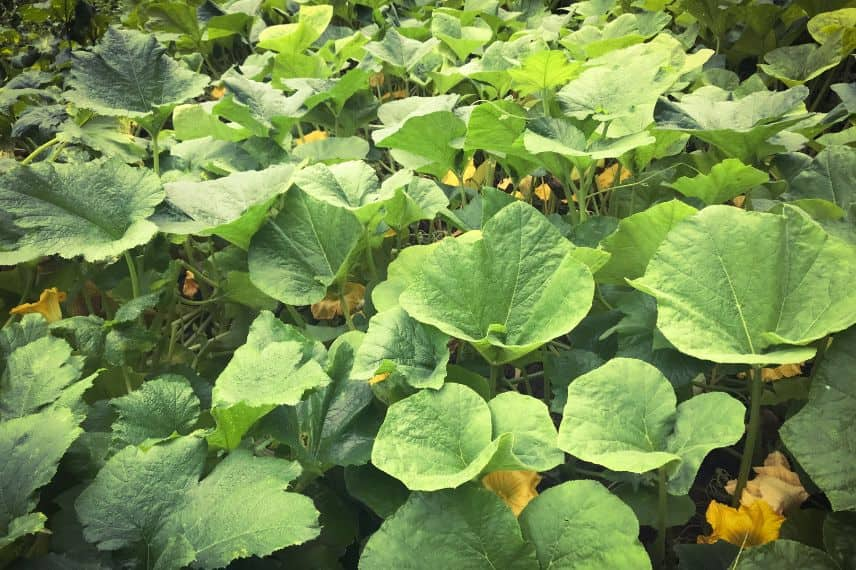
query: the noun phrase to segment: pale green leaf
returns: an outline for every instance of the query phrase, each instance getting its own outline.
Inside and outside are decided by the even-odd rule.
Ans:
[[[721,204],[741,194],[746,193],[769,180],[767,173],[744,164],[739,159],[729,158],[713,166],[708,174],[699,174],[693,177],[682,177],[667,185],[678,191],[685,196],[700,198],[706,205]]]
[[[515,392],[506,392],[495,397],[488,402],[491,413],[493,436],[499,438],[510,433],[513,437],[504,439],[503,444],[485,471],[511,470],[547,471],[564,462],[564,454],[557,446],[557,432],[546,405],[538,399]]]
[[[308,195],[327,204],[353,212],[360,220],[367,222],[381,207],[384,201],[392,196],[388,189],[384,191],[379,182],[375,170],[365,161],[350,161],[329,166],[322,164],[314,164],[299,171],[295,176],[294,183]]]
[[[560,50],[546,50],[536,52],[526,57],[519,68],[508,69],[508,74],[511,78],[513,87],[523,96],[554,89],[565,84],[577,75],[581,66],[578,62],[569,62],[566,53]]]
[[[112,426],[114,439],[126,444],[133,445],[147,444],[169,438],[175,433],[183,435],[190,433],[197,421],[200,410],[200,403],[187,380],[177,375],[165,375],[146,382],[138,389],[122,397],[110,400],[111,404],[117,409],[118,417]]]

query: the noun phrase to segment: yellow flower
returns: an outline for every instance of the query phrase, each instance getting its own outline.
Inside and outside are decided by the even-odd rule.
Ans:
[[[305,143],[309,143],[327,139],[328,137],[328,133],[324,131],[318,130],[314,130],[295,140],[295,145],[300,145]]]
[[[66,293],[60,291],[55,287],[43,290],[38,301],[39,302],[21,304],[11,309],[10,314],[22,315],[29,313],[39,313],[49,322],[55,322],[62,319],[62,314],[60,305],[67,297]]]
[[[599,191],[613,187],[616,183],[616,178],[620,167],[618,163],[615,163],[596,176],[596,184]],[[632,176],[632,172],[627,167],[622,167],[619,182],[623,182]]]
[[[706,512],[706,519],[712,528],[711,535],[697,537],[697,543],[712,544],[719,540],[723,540],[741,547],[749,547],[762,545],[778,539],[781,525],[785,522],[785,517],[777,513],[764,501],[756,501],[749,506],[741,505],[738,510],[712,500]]]
[[[494,471],[482,478],[482,484],[499,496],[511,509],[516,517],[520,514],[529,502],[538,495],[536,488],[542,479],[537,472],[520,470]]]
[[[791,470],[786,457],[781,452],[773,452],[767,456],[762,467],[753,467],[756,477],[747,483],[741,497],[741,505],[750,506],[759,500],[770,505],[775,513],[781,514],[793,508],[799,507],[809,496],[802,484],[797,473]],[[725,487],[727,492],[733,495],[736,490],[736,480],[730,480]]]
[[[390,375],[389,371],[384,373],[380,373],[375,375],[368,381],[369,385],[374,385],[382,382],[388,379]]]

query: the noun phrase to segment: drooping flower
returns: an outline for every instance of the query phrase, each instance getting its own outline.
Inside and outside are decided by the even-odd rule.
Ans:
[[[514,470],[505,470],[491,472],[482,479],[483,485],[499,496],[511,509],[516,517],[520,514],[529,502],[538,495],[537,486],[541,482],[541,478],[536,471]]]
[[[793,508],[799,507],[809,496],[800,481],[798,474],[791,470],[787,458],[781,452],[773,452],[767,456],[762,467],[754,467],[756,477],[748,482],[741,496],[741,505],[750,506],[759,500],[768,503],[776,513],[781,514]],[[737,480],[730,480],[725,487],[727,492],[733,495],[736,490]]]
[[[374,385],[382,382],[388,379],[390,375],[389,371],[376,374],[368,381],[369,385]]]
[[[303,136],[298,138],[294,141],[295,145],[299,145],[318,141],[327,139],[329,135],[326,131],[316,130],[307,133]]]
[[[26,303],[18,305],[10,310],[10,314],[22,315],[29,313],[39,313],[49,322],[55,322],[63,319],[60,303],[66,300],[67,296],[65,292],[60,291],[55,287],[43,290],[38,301],[33,303]]]
[[[722,540],[741,547],[750,547],[762,545],[778,539],[781,525],[785,522],[785,517],[773,511],[769,504],[764,501],[756,501],[749,506],[742,505],[737,509],[712,500],[706,511],[706,520],[712,529],[710,534],[705,536],[698,536],[697,543],[712,544]]]
[[[339,296],[335,291],[331,290],[327,294],[322,300],[311,305],[310,309],[314,318],[320,320],[330,320],[336,317],[344,314]],[[355,313],[363,307],[365,292],[365,286],[358,283],[347,282],[344,288],[344,296],[351,314]]]

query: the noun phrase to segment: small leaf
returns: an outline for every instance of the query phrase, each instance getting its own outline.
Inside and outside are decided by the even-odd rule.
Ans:
[[[767,173],[746,165],[737,159],[730,158],[714,165],[708,174],[699,174],[694,177],[682,177],[667,185],[677,190],[685,196],[699,198],[706,204],[722,204],[741,194],[744,194],[769,180]]]

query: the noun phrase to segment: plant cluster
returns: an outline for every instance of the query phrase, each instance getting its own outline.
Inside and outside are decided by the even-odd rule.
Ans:
[[[0,121],[0,306],[5,314],[0,341],[0,568],[297,568],[648,569],[856,568],[856,288],[856,96],[851,53],[856,46],[856,6],[851,0],[586,0],[573,3],[483,0],[430,1],[141,0],[125,3],[49,0],[4,8]]]

